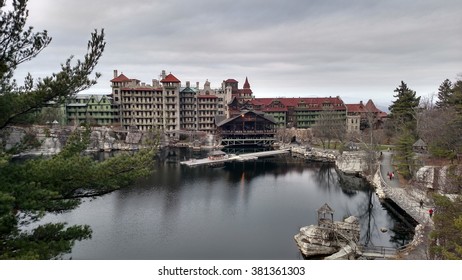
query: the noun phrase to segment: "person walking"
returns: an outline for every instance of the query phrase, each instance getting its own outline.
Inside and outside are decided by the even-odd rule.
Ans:
[[[421,198],[419,203],[420,207],[420,208],[424,208],[423,207],[424,202]]]
[[[431,209],[433,208],[429,209],[429,215],[431,219],[433,214],[433,209]]]

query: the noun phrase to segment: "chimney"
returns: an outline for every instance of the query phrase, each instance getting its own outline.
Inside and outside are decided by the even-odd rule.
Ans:
[[[196,88],[199,89],[199,82],[196,82]]]
[[[166,71],[164,70],[162,70],[162,74],[161,75],[162,79],[165,79],[166,75]]]
[[[190,85],[190,81],[186,81],[186,87],[188,87],[189,89]]]
[[[152,79],[152,87],[157,88],[161,87],[160,86],[159,81],[156,79]]]
[[[113,71],[114,74],[114,78],[118,77],[118,71],[116,70]]]

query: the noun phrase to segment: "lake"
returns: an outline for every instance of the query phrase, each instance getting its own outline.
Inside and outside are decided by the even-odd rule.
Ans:
[[[289,155],[249,162],[239,162],[227,163],[223,168],[211,168],[206,166],[191,168],[179,164],[180,160],[205,157],[204,153],[194,153],[186,148],[162,151],[155,165],[155,171],[132,186],[97,198],[84,200],[80,207],[68,213],[46,216],[44,221],[65,221],[69,224],[89,224],[93,231],[92,239],[76,242],[72,253],[63,257],[75,259],[139,260],[210,259],[217,260],[270,259],[303,259],[293,238],[298,232],[300,227],[317,223],[317,211],[325,202],[334,209],[334,220],[340,220],[351,215],[359,217],[361,225],[361,243],[367,245],[399,247],[412,241],[412,229],[396,217],[380,203],[372,188],[360,178],[339,176],[333,165],[309,162]]]

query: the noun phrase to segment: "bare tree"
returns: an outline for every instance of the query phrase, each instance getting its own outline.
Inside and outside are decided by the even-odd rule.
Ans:
[[[290,130],[285,127],[279,127],[281,128],[277,128],[276,133],[277,140],[284,144],[290,142],[291,136]]]
[[[362,148],[365,152],[363,160],[365,160],[367,168],[366,172],[369,174],[373,174],[377,167],[377,157],[379,150],[378,144],[379,140],[377,127],[378,119],[378,112],[366,107],[364,109],[362,120],[362,124],[365,128],[359,136],[353,139],[362,144]]]
[[[445,157],[453,160],[456,156],[458,151],[462,145],[462,132],[460,128],[460,122],[458,121],[459,117],[457,111],[451,107],[442,109],[438,109],[434,108],[421,111],[418,117],[419,118],[417,129],[419,135],[427,144],[430,148],[430,151],[436,156]]]
[[[332,140],[337,140],[343,144],[346,139],[346,126],[345,115],[340,113],[342,111],[327,109],[319,112],[318,116],[312,129],[313,136],[317,138],[322,142],[323,148],[326,148],[326,143],[329,149]],[[335,143],[335,149],[337,143]]]

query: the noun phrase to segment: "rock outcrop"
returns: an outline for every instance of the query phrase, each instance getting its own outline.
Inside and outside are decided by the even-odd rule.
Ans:
[[[346,174],[359,174],[364,172],[368,167],[366,157],[366,153],[359,151],[346,151],[339,155],[336,159],[335,163],[337,168],[341,171]]]
[[[304,157],[306,159],[312,161],[331,162],[331,163],[335,162],[336,159],[338,155],[338,152],[334,150],[327,150],[315,148],[309,148],[302,146],[291,146],[293,147],[288,147],[292,150],[290,151],[294,154],[297,154]],[[285,148],[285,146],[281,146],[280,148]]]
[[[327,257],[340,252],[341,251],[353,252],[353,253],[346,256],[342,254],[343,258],[355,258],[354,253],[358,241],[360,236],[360,227],[358,219],[354,216],[350,216],[342,222],[336,221],[331,222],[327,220],[321,221],[319,225],[311,225],[300,228],[299,233],[294,236],[294,238],[301,252],[305,258]]]
[[[5,129],[0,136],[0,145],[2,145],[4,150],[12,150],[19,149],[26,142],[34,142],[32,143],[27,143],[30,148],[26,150],[22,150],[16,156],[39,155],[51,155],[59,153],[66,144],[69,137],[75,129],[84,129],[70,126],[33,126],[23,127],[13,126]],[[90,141],[86,151],[103,151],[126,150],[137,150],[142,147],[146,137],[146,135],[139,131],[129,131],[119,130],[108,127],[91,127]]]

